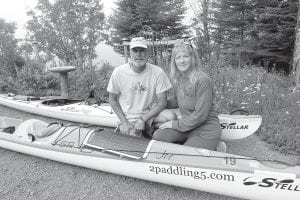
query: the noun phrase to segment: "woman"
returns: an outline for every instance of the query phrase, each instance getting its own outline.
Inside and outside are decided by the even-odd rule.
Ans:
[[[160,125],[158,130],[154,134],[152,139],[169,142],[177,142],[184,143],[184,145],[207,149],[215,151],[220,140],[221,132],[220,123],[215,110],[213,102],[214,98],[214,92],[212,80],[205,73],[200,70],[200,63],[196,52],[190,44],[180,43],[179,45],[175,46],[172,52],[170,76],[171,81],[174,87],[174,97],[168,101],[168,105],[167,108],[179,108],[181,118],[174,118]]]

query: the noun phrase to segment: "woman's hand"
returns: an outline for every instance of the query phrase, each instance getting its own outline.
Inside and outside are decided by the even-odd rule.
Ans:
[[[159,126],[160,129],[172,128],[172,125],[173,121],[171,120],[172,121],[168,121],[164,123]]]
[[[137,131],[141,131],[145,129],[145,121],[144,121],[141,119],[140,119],[135,123],[134,127]]]

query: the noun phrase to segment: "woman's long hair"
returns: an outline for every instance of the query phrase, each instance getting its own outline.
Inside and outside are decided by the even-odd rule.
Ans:
[[[177,86],[180,81],[184,81],[184,79],[187,79],[190,83],[194,83],[198,74],[201,70],[200,69],[201,65],[199,57],[197,51],[192,47],[190,43],[182,42],[181,42],[173,48],[172,53],[170,65],[170,77],[171,81],[175,87]],[[188,52],[191,57],[191,68],[190,68],[188,76],[184,73],[178,70],[175,60],[176,55],[181,51],[185,51],[184,50]]]

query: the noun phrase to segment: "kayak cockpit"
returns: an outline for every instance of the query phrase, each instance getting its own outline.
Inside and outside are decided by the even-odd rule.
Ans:
[[[23,122],[23,120],[19,119],[10,118],[6,117],[1,117],[0,120],[0,131],[6,133],[12,134],[14,133],[17,126]]]
[[[52,99],[50,100],[46,100],[42,102],[43,105],[52,106],[61,106],[77,103],[82,102],[82,100],[76,99]]]
[[[57,131],[62,127],[62,124],[58,123],[48,123],[41,120],[35,119],[29,119],[24,121],[20,119],[17,119],[5,117],[0,117],[0,130],[1,132],[11,134],[19,140],[27,141],[32,142],[36,139],[39,138],[45,138],[51,135]]]
[[[62,124],[58,123],[48,123],[41,120],[35,119],[30,119],[24,121],[17,126],[15,131],[14,134],[18,139],[27,141],[31,141],[31,142],[39,138],[44,138],[49,136],[53,134],[57,131],[62,127]]]

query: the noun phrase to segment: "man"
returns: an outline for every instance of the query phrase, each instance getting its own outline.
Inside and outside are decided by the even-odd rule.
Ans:
[[[167,92],[172,86],[165,72],[160,67],[147,63],[148,58],[147,41],[142,37],[132,38],[130,45],[130,62],[115,68],[109,82],[107,90],[109,93],[109,102],[120,121],[119,129],[121,133],[133,135],[137,136],[141,135],[146,126],[151,126],[153,121],[155,124],[160,122],[161,117],[156,117],[159,113],[165,109],[167,102]],[[155,99],[157,102],[154,103]]]

